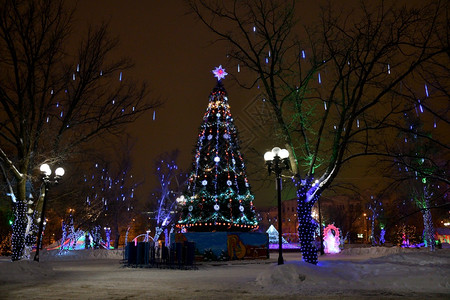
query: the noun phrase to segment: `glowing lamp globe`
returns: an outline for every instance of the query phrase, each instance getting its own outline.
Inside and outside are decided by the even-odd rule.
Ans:
[[[278,147],[274,147],[272,150],[272,152],[274,155],[275,156],[279,156],[279,154],[281,150],[282,149]]]
[[[264,156],[264,160],[267,161],[272,161],[274,157],[273,153],[271,152],[273,151],[269,151],[265,153]]]
[[[288,158],[289,157],[289,153],[287,149],[281,149],[279,153],[279,157],[282,159]]]
[[[40,171],[46,175],[46,176],[50,176],[52,172],[49,165],[44,163],[44,165],[43,163],[40,167]]]
[[[55,175],[61,177],[65,174],[65,171],[62,167],[58,167],[55,171]]]

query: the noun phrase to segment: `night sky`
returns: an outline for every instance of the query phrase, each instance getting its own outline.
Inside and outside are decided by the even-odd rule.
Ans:
[[[156,120],[153,122],[153,111],[149,111],[128,128],[128,132],[137,140],[133,152],[134,175],[138,178],[145,178],[144,193],[149,194],[154,183],[154,161],[159,154],[176,149],[180,149],[179,166],[184,170],[188,169],[192,162],[192,152],[197,141],[198,130],[207,107],[209,92],[215,87],[216,79],[211,72],[218,64],[227,68],[225,45],[213,44],[214,36],[191,15],[187,15],[187,7],[183,1],[153,1],[97,1],[81,0],[78,5],[76,16],[78,31],[89,23],[96,24],[102,21],[109,21],[111,34],[118,36],[120,41],[118,52],[131,58],[135,64],[134,70],[123,75],[148,82],[150,90],[149,97],[161,98],[165,104],[156,110]],[[244,106],[254,98],[256,94],[238,88],[232,80],[225,78],[224,83],[229,95],[232,114],[238,120]],[[228,74],[236,70],[227,69]]]
[[[216,37],[211,33],[191,15],[187,15],[187,8],[184,1],[125,1],[113,0],[103,1],[82,0],[78,2],[77,17],[77,31],[82,30],[88,23],[97,24],[102,21],[109,21],[111,34],[118,36],[120,41],[119,52],[131,58],[135,64],[135,69],[123,75],[148,82],[151,92],[149,97],[159,97],[164,101],[164,105],[156,110],[156,120],[153,122],[153,111],[149,111],[135,123],[128,128],[128,132],[137,140],[133,152],[134,176],[145,179],[145,183],[141,190],[141,197],[148,197],[155,183],[153,166],[156,158],[160,153],[180,149],[179,166],[184,170],[189,169],[192,162],[192,152],[197,141],[198,130],[208,103],[208,95],[217,82],[210,70],[221,64],[229,74],[238,71],[227,66],[226,45],[212,42]],[[258,95],[257,91],[247,91],[240,88],[229,78],[225,78],[224,83],[228,93],[231,110],[241,137],[247,141],[260,136],[264,133],[249,134],[252,121],[249,106]],[[256,208],[276,205],[276,194],[273,183],[266,184],[266,192],[258,191],[261,183],[255,184],[250,174],[249,179],[254,188]],[[266,146],[242,144],[244,159],[246,155],[245,147],[252,146],[262,153],[260,164],[264,164],[262,154],[273,147],[272,142],[266,139]]]

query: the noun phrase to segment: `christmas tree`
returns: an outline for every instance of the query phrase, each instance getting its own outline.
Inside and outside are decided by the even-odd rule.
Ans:
[[[182,210],[178,226],[189,231],[249,231],[258,228],[253,203],[254,197],[251,192],[246,174],[244,161],[240,151],[238,136],[231,114],[226,91],[221,81],[227,74],[220,65],[213,72],[218,79],[216,87],[212,91],[209,97],[209,103],[200,128],[197,145],[194,151],[194,162],[182,203]]]

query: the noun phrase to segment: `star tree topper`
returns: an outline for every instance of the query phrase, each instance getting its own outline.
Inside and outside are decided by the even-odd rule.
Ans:
[[[215,77],[220,81],[221,79],[225,78],[226,74],[227,76],[228,74],[229,73],[225,72],[225,68],[224,70],[221,65],[218,67],[217,67],[213,70],[211,71],[213,72]]]

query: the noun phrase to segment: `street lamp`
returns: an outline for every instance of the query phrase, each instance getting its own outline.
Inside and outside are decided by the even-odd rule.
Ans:
[[[42,164],[40,167],[40,171],[42,172],[43,178],[44,192],[43,203],[40,217],[39,222],[38,237],[36,251],[34,259],[35,261],[39,261],[39,252],[41,245],[41,238],[43,229],[45,213],[47,198],[48,191],[51,184],[56,184],[60,178],[64,175],[65,171],[62,167],[58,167],[55,171],[52,177],[52,170],[48,164]]]
[[[278,266],[284,263],[282,255],[282,227],[281,204],[281,188],[282,190],[281,181],[281,172],[285,169],[289,169],[289,159],[288,161],[289,154],[288,150],[284,149],[280,149],[279,147],[274,147],[271,152],[270,150],[264,154],[264,159],[266,163],[268,169],[269,175],[274,172],[276,176],[277,191],[278,201],[278,215],[279,249]]]

